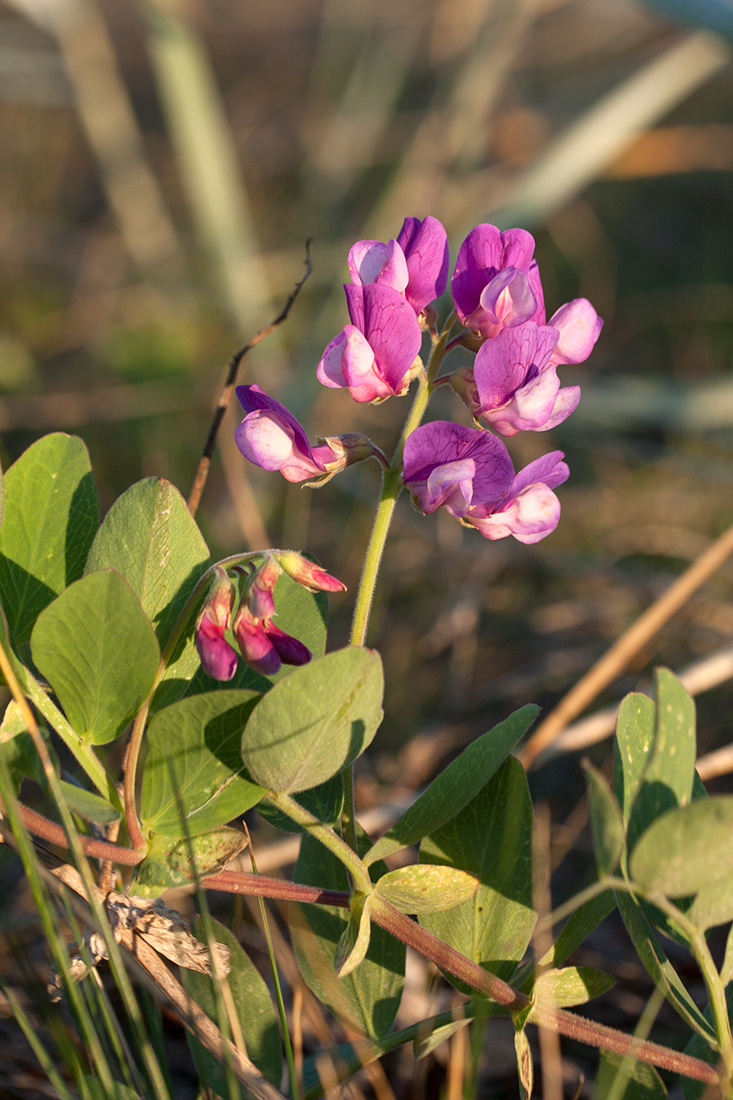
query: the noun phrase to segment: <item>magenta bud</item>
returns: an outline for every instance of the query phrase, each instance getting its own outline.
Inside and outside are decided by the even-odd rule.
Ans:
[[[266,629],[268,638],[276,650],[283,663],[295,666],[306,664],[311,660],[312,655],[309,649],[297,639],[289,635],[273,624],[269,624]]]
[[[317,590],[329,592],[346,591],[346,585],[303,556],[293,551],[287,551],[278,555],[279,564],[285,572],[301,585],[310,590]]]
[[[215,582],[196,623],[195,643],[204,671],[214,679],[225,681],[232,679],[236,670],[237,656],[234,650],[225,639],[225,632],[230,624],[234,598],[234,587],[224,570],[217,566]]]
[[[280,670],[281,658],[275,646],[268,636],[263,620],[253,617],[244,602],[241,606],[234,622],[233,628],[243,661],[256,671],[264,675],[272,675]]]
[[[276,560],[269,555],[253,574],[250,579],[247,589],[246,599],[248,608],[253,617],[257,619],[270,619],[275,613],[273,591],[281,570]]]

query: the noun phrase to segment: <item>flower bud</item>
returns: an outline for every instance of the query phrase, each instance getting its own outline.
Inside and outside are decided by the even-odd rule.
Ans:
[[[293,551],[287,551],[278,555],[279,564],[285,572],[301,585],[311,591],[317,590],[329,592],[346,591],[346,585],[342,582],[322,569],[317,565],[303,556]]]
[[[216,579],[197,621],[195,631],[195,644],[205,673],[215,679],[223,681],[231,680],[236,670],[237,654],[225,639],[225,631],[230,624],[234,598],[234,587],[224,570],[217,566]]]
[[[249,611],[245,602],[243,602],[234,620],[233,629],[243,660],[252,668],[263,675],[272,675],[280,669],[282,661],[279,654],[267,634],[263,620],[255,618]]]
[[[325,468],[331,474],[339,472],[348,466],[365,460],[381,453],[366,435],[359,433],[345,433],[338,436],[318,437],[319,442],[329,447],[334,454],[334,458],[325,461]]]

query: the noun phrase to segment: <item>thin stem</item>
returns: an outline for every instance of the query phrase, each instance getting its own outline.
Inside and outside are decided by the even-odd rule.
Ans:
[[[373,598],[382,558],[395,506],[402,489],[402,460],[405,443],[408,437],[420,423],[426,410],[438,369],[446,353],[446,341],[455,319],[454,312],[439,337],[435,341],[425,374],[420,380],[418,388],[389,468],[383,474],[382,489],[366,553],[355,604],[350,641],[350,645],[365,645]]]
[[[115,844],[79,834],[78,839],[82,849],[88,857],[110,861],[128,866],[135,866],[143,860],[145,854]],[[30,833],[58,846],[68,849],[69,843],[66,834],[61,826],[16,800],[18,811],[26,828]]]
[[[714,1067],[701,1060],[654,1043],[629,1036],[615,1029],[585,1019],[572,1013],[545,1005],[533,1005],[530,1020],[584,1043],[634,1058],[709,1084],[719,1084],[720,1078]],[[451,973],[510,1012],[522,1011],[531,1005],[529,998],[430,933],[408,917],[400,913],[378,897],[374,896],[371,913],[372,919],[380,926],[423,956]],[[203,879],[201,886],[233,893],[254,894],[298,901],[348,907],[348,895],[249,874],[225,871]],[[618,880],[622,887],[629,887],[623,880]],[[609,880],[608,885],[615,886],[615,880]],[[288,815],[294,816],[289,806]]]
[[[188,499],[188,507],[191,515],[195,516],[205,486],[218,433],[233,392],[241,362],[245,355],[265,338],[286,319],[305,282],[312,271],[312,263],[310,255],[310,237],[306,242],[305,273],[295,287],[278,316],[269,324],[262,329],[245,345],[232,355],[227,368],[227,376],[220,395],[209,432]]]

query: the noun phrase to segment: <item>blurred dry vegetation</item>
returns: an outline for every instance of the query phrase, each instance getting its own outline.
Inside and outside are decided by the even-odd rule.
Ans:
[[[315,383],[316,359],[346,318],[341,290],[348,247],[356,238],[395,236],[405,216],[435,214],[447,227],[453,256],[469,228],[482,220],[534,231],[549,313],[571,297],[588,296],[606,322],[589,364],[564,368],[563,381],[583,386],[581,408],[551,437],[516,438],[511,449],[517,467],[553,446],[566,451],[572,478],[560,491],[564,515],[556,534],[536,547],[487,542],[443,516],[424,518],[401,501],[382,577],[369,641],[381,648],[387,672],[387,720],[361,777],[361,798],[368,803],[374,783],[422,785],[443,757],[521,702],[552,705],[612,642],[733,520],[733,72],[725,39],[680,24],[634,0],[269,0],[139,0],[0,0],[0,422],[3,467],[46,430],[80,433],[89,446],[104,510],[133,480],[156,473],[188,493],[225,364],[231,352],[276,314],[303,270],[304,238],[313,236],[314,271],[286,324],[245,361],[243,375],[289,405],[311,435],[360,430],[391,450],[407,406],[401,401],[365,408]],[[354,589],[379,483],[376,465],[357,466],[314,494],[254,469],[233,449],[231,410],[199,516],[215,557],[263,544],[307,548]],[[733,629],[733,565],[725,565],[644,650],[600,702],[616,701],[661,662],[677,670],[730,646]],[[730,689],[725,683],[701,696],[700,748],[706,751],[733,741]],[[582,787],[574,757],[537,776],[538,792],[554,789],[559,818],[569,815]],[[332,646],[346,641],[350,603],[333,601]],[[439,392],[432,416],[458,413],[453,395]]]

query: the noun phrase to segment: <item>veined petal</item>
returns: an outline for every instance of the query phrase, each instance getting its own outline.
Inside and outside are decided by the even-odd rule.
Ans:
[[[397,239],[406,257],[409,280],[405,289],[405,296],[417,314],[442,294],[446,287],[449,263],[449,254],[446,230],[436,218],[429,216],[422,220],[415,218],[406,218]]]
[[[422,340],[422,333],[414,310],[403,296],[392,288],[377,284],[369,284],[363,288],[364,326],[362,330],[374,354],[377,376],[386,383],[386,392],[374,396],[383,396],[402,393],[407,378],[420,351]]]
[[[504,436],[511,436],[520,431],[543,430],[555,407],[559,388],[559,380],[554,370],[546,370],[530,381],[519,387],[512,398],[503,407],[481,413],[482,418],[495,430]]]
[[[343,377],[351,395],[357,402],[369,402],[378,397],[387,397],[392,395],[392,390],[379,373],[374,351],[363,333],[353,326],[349,325],[344,330],[346,336],[341,358]]]
[[[534,483],[541,482],[553,489],[566,481],[569,476],[569,468],[563,460],[564,456],[563,451],[555,451],[542,456],[530,463],[516,475],[510,490],[510,496],[516,496]]]
[[[342,367],[342,356],[347,338],[346,328],[327,344],[317,368],[317,378],[324,385],[331,388],[340,388],[346,385]]]

